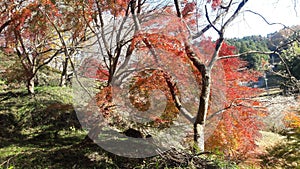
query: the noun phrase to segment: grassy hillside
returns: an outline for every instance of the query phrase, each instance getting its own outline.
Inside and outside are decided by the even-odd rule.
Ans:
[[[0,90],[0,99],[1,103],[0,108],[0,169],[9,168],[86,168],[175,168],[198,167],[219,168],[222,166],[235,166],[215,155],[194,157],[189,154],[179,154],[180,160],[165,158],[160,156],[144,159],[131,159],[117,156],[105,151],[93,143],[83,144],[82,141],[86,136],[87,132],[81,129],[74,110],[72,106],[72,89],[67,87],[53,87],[45,86],[36,88],[36,94],[33,96],[26,94],[25,88]]]

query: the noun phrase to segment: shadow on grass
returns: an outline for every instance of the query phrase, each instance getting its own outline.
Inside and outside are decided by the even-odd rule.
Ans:
[[[2,148],[11,145],[13,141],[14,142],[21,139],[24,139],[25,135],[24,137],[21,133],[21,129],[18,124],[18,122],[13,113],[7,113],[5,114],[0,114],[0,149]]]
[[[19,153],[15,155],[8,157],[6,161],[3,163],[3,167],[12,166],[16,168],[74,168],[118,168],[113,163],[108,160],[110,159],[105,158],[105,155],[97,154],[102,150],[97,150],[94,147],[82,147],[78,146],[77,148],[74,146],[69,146],[67,147],[58,147],[45,150],[40,150],[40,149],[24,152]],[[96,150],[97,153],[92,153]]]
[[[73,108],[71,104],[65,104],[58,102],[54,102],[43,101],[39,102],[40,106],[35,105],[38,103],[29,103],[25,106],[30,110],[28,111],[14,113],[6,113],[10,110],[7,110],[5,114],[0,113],[0,142],[1,140],[0,148],[8,146],[14,142],[20,140],[28,140],[29,137],[31,141],[40,140],[54,140],[59,139],[59,131],[65,131],[70,132],[76,130],[80,130],[81,126],[77,118],[76,113]]]
[[[289,168],[293,169],[296,168],[300,168],[300,128],[296,128],[286,132],[282,133],[287,137],[287,142],[278,144],[278,145],[267,150],[267,154],[261,157],[262,161],[262,166],[269,168],[276,168],[280,167],[285,168]]]
[[[0,93],[0,98],[2,98],[0,101],[4,101],[9,99],[13,97],[15,98],[18,97],[22,97],[30,95],[25,91],[17,91],[15,92],[9,91],[7,92]]]
[[[0,153],[4,151],[5,155],[0,155],[0,168],[8,168],[12,166],[15,168],[100,168],[133,168],[138,166],[140,168],[163,168],[173,166],[178,166],[182,167],[187,166],[189,162],[182,163],[167,159],[163,159],[159,157],[155,157],[143,159],[136,159],[121,157],[105,151],[97,145],[89,143],[82,143],[84,136],[84,132],[80,133],[81,127],[72,105],[67,102],[61,101],[58,96],[51,93],[43,92],[34,96],[29,96],[22,92],[8,93],[0,93],[1,104],[0,109]],[[204,162],[200,160],[199,165]]]

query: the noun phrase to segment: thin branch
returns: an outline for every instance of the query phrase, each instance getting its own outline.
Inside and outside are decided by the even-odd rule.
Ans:
[[[250,54],[264,54],[268,55],[270,54],[274,54],[274,53],[273,51],[269,52],[258,51],[252,50],[250,51],[249,51],[237,54],[232,55],[228,55],[220,57],[219,58],[219,59],[223,59],[234,58],[239,57]]]
[[[285,28],[289,28],[287,26],[281,23],[271,22],[268,21],[265,17],[258,13],[251,10],[245,10],[245,12],[249,12],[259,16],[260,17],[269,25],[280,25],[284,27]]]
[[[59,37],[60,40],[63,46],[65,57],[69,58],[70,64],[71,62],[71,67],[74,73],[76,79],[79,84],[90,97],[90,98],[94,98],[92,96],[82,83],[80,81],[78,78],[77,72],[76,71],[75,66],[72,60],[69,55],[68,49],[65,41],[63,37],[57,27],[47,14],[45,14],[45,15],[51,24],[54,28]]]
[[[221,34],[220,30],[217,29],[214,25],[214,23],[212,23],[209,17],[209,15],[207,9],[207,5],[205,5],[205,11],[206,15],[205,13],[206,18],[209,23],[210,26],[214,28],[213,29],[217,32],[219,33],[217,34]]]
[[[242,0],[242,2],[240,3],[235,11],[230,17],[224,24],[221,29],[221,32],[223,32],[228,25],[236,18],[241,10],[248,1],[249,0]]]
[[[57,50],[48,60],[41,64],[37,67],[34,73],[34,76],[38,71],[39,69],[48,64],[59,54],[63,51],[61,50]]]
[[[211,24],[209,24],[200,31],[195,34],[197,35],[192,36],[192,39],[195,39],[201,36],[212,27],[212,25],[214,25],[220,20],[225,13],[225,12],[222,13],[216,16],[216,18],[211,22],[212,24],[211,26]]]
[[[174,0],[176,10],[177,14],[177,17],[182,18],[182,15],[179,4],[179,0]]]
[[[184,117],[193,124],[195,122],[195,118],[188,110],[183,107],[180,100],[175,91],[176,87],[176,83],[172,83],[172,81],[171,76],[165,74],[164,78],[166,81],[170,90],[173,100],[177,108]]]
[[[226,10],[227,13],[229,9],[233,1],[234,0],[230,0],[230,1],[227,6],[223,6],[222,3],[220,6],[221,8]]]
[[[297,7],[297,0],[294,0],[294,11],[296,14],[296,16],[298,16]]]
[[[237,98],[233,100],[232,100],[230,104],[226,107],[209,115],[207,118],[207,120],[209,120],[216,116],[217,115],[224,113],[225,111],[231,108],[241,106],[249,108],[253,108],[260,109],[266,108],[266,106],[251,106],[239,103],[240,104],[236,104],[236,101],[240,100],[245,101],[249,100],[250,101],[256,100],[252,98]]]
[[[7,21],[3,24],[2,24],[0,28],[0,32],[1,34],[2,30],[4,30],[12,21],[13,20],[9,20]]]
[[[136,13],[135,11],[136,5],[136,0],[131,0],[130,4],[131,2],[131,11],[133,18],[135,26],[135,30],[137,31],[141,29],[140,23]]]
[[[293,76],[290,70],[288,65],[283,58],[278,52],[277,54],[278,56],[283,63],[288,74],[291,79]]]
[[[27,52],[23,39],[20,34],[20,32],[18,32],[15,30],[14,32],[16,37],[20,43],[24,54],[25,54],[25,58],[26,58],[29,64],[30,65],[34,65],[33,60],[30,60],[29,55]]]
[[[116,37],[116,42],[118,43],[120,41],[120,37],[125,23],[129,15],[129,12],[130,4],[128,4],[125,15],[124,19],[123,19],[119,29],[118,33]]]
[[[272,70],[270,72],[275,75],[277,75],[285,79],[290,79],[291,77],[290,76],[286,76],[286,75],[280,72],[276,72]]]
[[[98,1],[96,1],[97,9],[99,14],[98,15],[100,19],[101,36],[103,42],[108,55],[111,57],[113,55],[111,55],[107,40],[104,33],[104,23],[102,14],[102,10],[101,9]],[[87,24],[96,36],[97,37],[98,43],[100,43],[99,36],[96,32],[94,32],[90,25],[89,25],[87,21]],[[84,15],[85,21],[86,19]]]

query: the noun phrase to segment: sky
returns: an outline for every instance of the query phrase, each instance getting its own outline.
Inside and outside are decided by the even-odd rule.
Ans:
[[[250,10],[258,13],[262,15],[268,22],[273,23],[281,23],[287,26],[300,25],[300,0],[249,0],[244,7],[244,10]],[[260,35],[265,36],[270,33],[277,31],[284,27],[281,25],[268,25],[261,17],[250,12],[245,11],[240,14],[225,32],[225,38],[241,37],[255,35]],[[299,2],[296,5],[296,9],[294,9],[294,1]]]

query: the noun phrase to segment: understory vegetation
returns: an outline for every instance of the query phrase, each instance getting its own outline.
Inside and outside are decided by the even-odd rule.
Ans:
[[[258,156],[250,158],[242,162],[233,161],[227,160],[225,156],[218,152],[206,153],[196,156],[191,153],[173,149],[159,156],[142,159],[133,159],[117,156],[104,150],[96,144],[82,142],[86,136],[87,132],[81,128],[72,105],[72,89],[68,87],[53,87],[49,86],[37,87],[37,91],[35,95],[27,95],[25,86],[18,89],[11,89],[7,88],[3,89],[5,81],[1,81],[2,85],[0,95],[1,104],[0,109],[0,125],[1,129],[0,136],[0,168],[87,168],[188,168],[255,168],[259,167],[266,168],[297,168],[300,164],[299,146],[300,142],[299,133],[299,128],[287,130],[276,130],[277,134],[271,134],[275,132],[271,127],[261,134],[264,135],[258,145]]]
[[[1,104],[0,109],[0,125],[1,129],[0,136],[0,168],[96,168],[177,168],[184,168],[188,166],[220,168],[226,166],[231,168],[237,166],[232,162],[223,160],[221,155],[212,154],[200,155],[195,157],[188,153],[180,152],[177,150],[171,150],[160,156],[143,159],[133,159],[117,156],[104,150],[96,144],[82,142],[87,134],[87,132],[81,128],[75,112],[71,104],[72,100],[72,89],[68,87],[53,87],[46,86],[42,87],[37,87],[37,91],[34,96],[26,94],[26,88],[14,89],[9,89],[1,90],[0,95]]]

